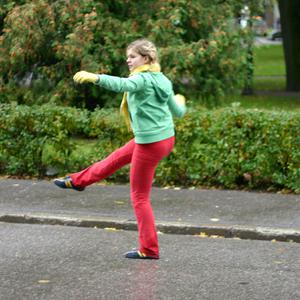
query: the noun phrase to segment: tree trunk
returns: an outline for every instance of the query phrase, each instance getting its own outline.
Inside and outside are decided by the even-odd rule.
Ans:
[[[300,91],[300,36],[299,32],[300,28],[300,0],[279,0],[279,4],[281,24],[281,28],[283,36],[283,41],[284,51],[286,66],[286,76],[287,82],[286,87],[287,91]]]

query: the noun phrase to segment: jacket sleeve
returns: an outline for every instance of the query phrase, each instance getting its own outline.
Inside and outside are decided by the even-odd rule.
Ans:
[[[182,117],[183,117],[186,111],[186,106],[178,103],[176,102],[174,93],[172,93],[169,98],[168,103],[169,108],[173,116],[181,118]]]
[[[96,84],[106,89],[117,92],[133,92],[138,91],[144,88],[145,86],[145,81],[143,77],[137,74],[128,78],[117,77],[115,76],[106,75],[102,74],[104,75],[98,75],[99,79],[98,80],[95,84]]]

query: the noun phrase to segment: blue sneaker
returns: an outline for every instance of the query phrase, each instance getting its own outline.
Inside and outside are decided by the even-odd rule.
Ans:
[[[148,256],[145,254],[141,252],[136,250],[131,250],[133,251],[126,252],[125,255],[126,258],[137,259],[159,259],[159,257],[154,257]]]
[[[86,188],[84,187],[82,187],[73,185],[72,180],[70,176],[67,176],[67,177],[56,179],[54,180],[54,184],[61,188],[66,189],[73,189],[77,191],[82,191]]]

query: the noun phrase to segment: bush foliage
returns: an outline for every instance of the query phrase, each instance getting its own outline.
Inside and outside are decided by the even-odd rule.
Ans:
[[[156,185],[201,186],[219,186],[224,188],[279,189],[288,189],[300,194],[300,139],[299,135],[300,119],[300,113],[272,112],[268,111],[248,110],[233,107],[219,110],[197,110],[189,112],[184,119],[176,120],[177,130],[176,146],[171,155],[160,163],[156,173]],[[0,122],[0,173],[16,175],[34,175],[44,176],[46,169],[53,166],[59,169],[61,174],[78,171],[92,163],[103,158],[129,140],[131,136],[121,120],[117,110],[97,110],[93,112],[71,108],[57,107],[49,105],[31,107],[12,104],[1,104],[0,109],[1,117]],[[70,138],[75,135],[97,138],[97,144],[87,152],[77,148]],[[111,178],[120,182],[128,179],[128,169],[120,171]]]
[[[0,107],[0,169],[1,174],[20,175],[30,175],[39,176],[44,175],[48,165],[56,165],[67,170],[69,161],[68,157],[72,149],[72,144],[68,138],[70,132],[79,132],[84,125],[87,116],[84,111],[77,110],[73,108],[59,107],[48,105],[31,107],[13,104],[2,104]],[[45,151],[51,147],[53,155],[44,160]]]
[[[27,105],[49,103],[85,107],[93,110],[96,106],[115,106],[119,101],[121,96],[90,86],[75,86],[72,80],[73,74],[81,68],[91,72],[127,76],[127,69],[125,63],[125,48],[128,43],[140,37],[146,37],[154,41],[160,49],[161,64],[165,73],[174,82],[176,91],[186,94],[190,89],[212,104],[225,95],[240,91],[245,82],[245,72],[247,65],[247,50],[244,46],[248,33],[234,26],[234,17],[243,4],[238,0],[222,1],[217,0],[209,1],[201,0],[127,1],[119,0],[109,1],[83,0],[65,1],[39,0],[3,1],[0,11],[0,100],[4,104],[13,101]]]

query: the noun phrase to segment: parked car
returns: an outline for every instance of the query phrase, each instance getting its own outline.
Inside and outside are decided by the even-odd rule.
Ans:
[[[280,31],[276,32],[274,32],[271,36],[271,40],[274,41],[278,39],[282,39],[282,32]]]

